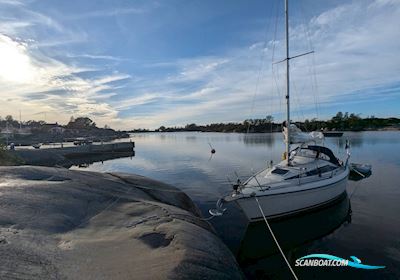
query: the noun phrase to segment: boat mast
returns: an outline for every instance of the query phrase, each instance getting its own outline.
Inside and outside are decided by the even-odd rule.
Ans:
[[[290,162],[289,156],[290,150],[290,111],[289,90],[290,83],[289,76],[289,33],[288,4],[288,0],[285,0],[285,19],[286,51],[286,108],[287,114],[286,119],[287,133],[286,154],[287,163],[289,166]]]

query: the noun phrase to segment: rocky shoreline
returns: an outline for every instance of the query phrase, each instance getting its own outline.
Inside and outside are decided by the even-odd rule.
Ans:
[[[23,166],[0,167],[0,257],[0,279],[183,279],[242,279],[243,275],[233,255],[214,233],[212,227],[201,218],[199,211],[187,195],[173,187],[138,175],[102,173],[74,171],[63,168]]]

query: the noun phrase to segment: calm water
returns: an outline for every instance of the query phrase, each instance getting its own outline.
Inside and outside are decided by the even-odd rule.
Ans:
[[[361,133],[347,133],[339,140],[335,138],[326,138],[326,143],[339,157],[344,158],[344,139],[349,139],[351,143],[352,162],[372,163],[373,171],[371,177],[358,181],[350,181],[347,190],[348,195],[334,205],[295,217],[272,222],[272,227],[293,265],[297,258],[312,253],[322,253],[335,255],[347,259],[355,255],[365,264],[387,266],[379,270],[365,270],[348,267],[337,268],[333,267],[316,268],[312,267],[303,268],[295,267],[295,271],[301,279],[400,279],[400,132],[363,132]],[[209,216],[208,209],[213,207],[216,200],[231,190],[228,178],[235,180],[237,175],[244,178],[263,168],[271,160],[278,162],[284,149],[281,134],[247,134],[197,133],[149,133],[131,135],[136,144],[135,157],[111,160],[91,165],[85,170],[108,172],[113,171],[135,173],[153,178],[173,185],[185,191],[200,208],[205,216]],[[263,223],[248,226],[245,218],[235,205],[231,205],[225,215],[211,220],[221,238],[233,251],[248,278],[253,279],[290,279],[290,274]],[[209,143],[217,150],[211,158]]]

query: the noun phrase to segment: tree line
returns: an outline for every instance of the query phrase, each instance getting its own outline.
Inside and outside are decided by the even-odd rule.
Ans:
[[[69,122],[65,125],[60,125],[57,123],[48,123],[42,120],[37,121],[35,120],[21,121],[14,119],[12,115],[8,115],[3,119],[0,115],[0,128],[11,127],[11,128],[26,127],[30,128],[35,129],[43,128],[51,126],[59,126],[64,128],[75,129],[97,129],[98,127],[94,121],[87,117],[79,117],[75,118],[72,116]],[[110,129],[106,124],[104,129]]]
[[[3,118],[0,117],[0,129],[2,133],[0,135],[0,143],[10,140],[14,143],[23,144],[55,142],[60,142],[66,139],[73,139],[78,137],[82,137],[91,139],[94,141],[108,141],[119,138],[130,137],[125,131],[116,131],[105,125],[104,128],[99,128],[93,120],[87,117],[71,117],[69,121],[66,125],[61,125],[57,123],[48,123],[44,121],[38,121],[32,120],[20,122],[10,115]]]
[[[347,131],[358,131],[384,129],[400,129],[400,118],[378,118],[374,116],[369,116],[365,118],[361,118],[359,114],[339,112],[329,120],[319,120],[315,118],[311,120],[307,119],[303,122],[293,122],[304,131],[328,130]],[[259,133],[278,132],[282,130],[282,123],[276,123],[271,115],[263,119],[248,119],[241,122],[215,123],[204,125],[198,125],[194,123],[188,124],[182,127],[169,127],[161,126],[154,131],[165,132],[192,131],[209,132],[218,132]],[[142,131],[143,132],[150,131],[143,129]]]

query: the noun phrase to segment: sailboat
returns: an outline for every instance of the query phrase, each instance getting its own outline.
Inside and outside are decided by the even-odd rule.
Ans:
[[[349,172],[348,162],[350,155],[346,142],[347,158],[344,162],[339,160],[329,148],[319,144],[324,137],[322,132],[313,132],[307,135],[290,122],[290,77],[289,64],[290,60],[301,55],[289,57],[289,33],[288,0],[285,0],[285,21],[286,55],[285,61],[286,65],[286,120],[283,126],[283,130],[286,146],[285,159],[276,165],[264,169],[249,178],[243,183],[238,179],[237,183],[233,185],[233,190],[231,194],[217,201],[217,209],[210,210],[210,214],[215,216],[222,215],[224,202],[236,202],[250,221],[256,221],[265,218],[273,218],[288,215],[317,207],[335,200],[345,192],[348,180]]]

